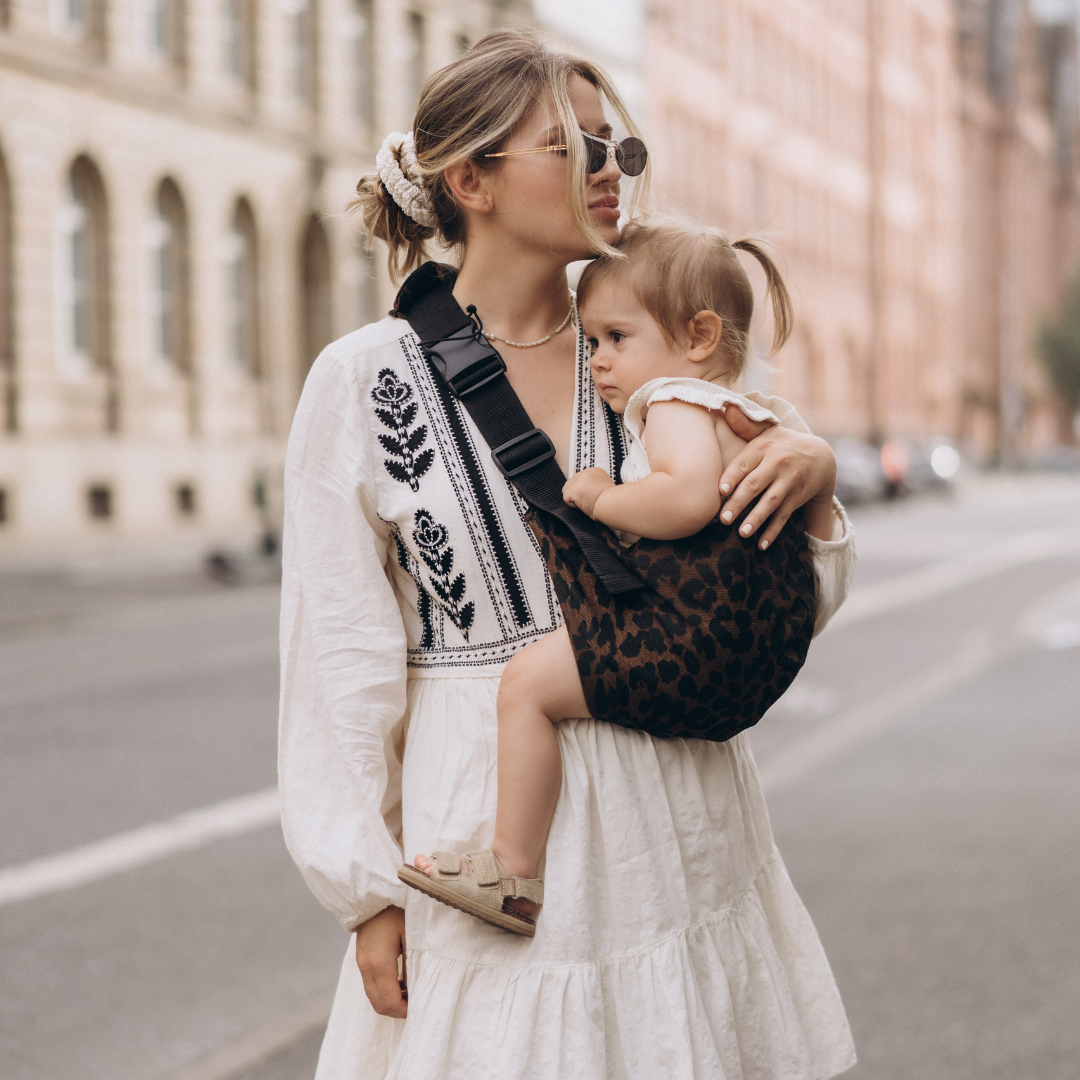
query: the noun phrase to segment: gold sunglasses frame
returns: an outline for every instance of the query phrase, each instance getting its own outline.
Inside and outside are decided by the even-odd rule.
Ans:
[[[570,148],[565,143],[556,145],[507,151],[485,154],[484,158],[497,158],[509,156],[517,156],[548,152],[566,151]],[[582,132],[583,138],[601,143],[605,146],[608,161],[615,163],[623,175],[629,176],[618,162],[616,152],[621,144],[615,140],[607,139],[588,133]],[[599,169],[587,175],[594,175],[603,170]]]

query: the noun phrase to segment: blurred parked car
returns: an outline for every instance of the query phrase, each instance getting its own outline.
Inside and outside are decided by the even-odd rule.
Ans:
[[[879,449],[867,441],[854,437],[842,437],[832,443],[837,465],[836,495],[846,506],[933,489],[948,490],[962,465],[960,454],[949,440],[940,437],[925,440],[891,439]]]
[[[891,439],[881,447],[880,456],[887,487],[887,495],[893,497],[897,495],[936,489],[940,491],[951,489],[954,480],[962,465],[960,454],[948,439],[932,438],[923,440]]]
[[[835,440],[833,447],[837,468],[835,493],[842,503],[849,505],[885,498],[887,481],[878,449],[868,442],[854,437],[845,437]]]
[[[1065,472],[1080,472],[1080,447],[1072,446],[1057,446],[1044,448],[1031,453],[1026,460],[1027,467],[1034,469]]]

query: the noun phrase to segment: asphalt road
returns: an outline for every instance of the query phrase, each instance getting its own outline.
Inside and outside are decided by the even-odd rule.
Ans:
[[[821,933],[849,1010],[860,1056],[851,1080],[1075,1080],[1080,1068],[1080,846],[1080,481],[1056,476],[972,481],[956,499],[931,497],[864,509],[855,515],[861,567],[848,608],[815,644],[801,678],[752,735],[781,851]],[[9,1080],[298,1080],[309,1078],[346,938],[306,891],[285,850],[267,802],[275,778],[276,592],[272,585],[227,587],[199,579],[42,574],[0,577],[0,1077]]]

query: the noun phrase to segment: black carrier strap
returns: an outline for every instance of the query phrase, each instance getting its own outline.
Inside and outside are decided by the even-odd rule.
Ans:
[[[391,315],[406,318],[421,340],[422,349],[433,369],[467,410],[490,448],[494,462],[531,505],[557,516],[571,530],[586,559],[611,595],[642,589],[646,583],[614,554],[601,535],[599,525],[582,512],[564,502],[561,494],[566,479],[555,459],[555,447],[546,433],[535,427],[506,377],[506,363],[456,301],[451,291],[456,275],[454,268],[429,261],[411,274],[403,284]]]

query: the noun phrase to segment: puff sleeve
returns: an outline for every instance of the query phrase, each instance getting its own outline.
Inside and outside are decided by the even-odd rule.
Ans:
[[[294,420],[286,457],[281,624],[281,686],[279,728],[279,782],[284,839],[306,882],[323,905],[349,930],[389,905],[404,905],[404,889],[395,874],[403,859],[400,844],[400,782],[406,708],[406,633],[386,565],[391,537],[376,511],[369,433],[365,430],[355,367],[364,357],[348,337],[326,348],[310,371]]]
[[[826,541],[812,536],[808,538],[818,584],[818,597],[814,636],[820,633],[845,600],[856,568],[856,554],[853,530],[842,504],[834,497],[832,537]],[[781,398],[752,391],[743,396],[774,413],[782,426],[807,434],[811,433],[810,428],[791,404]]]

